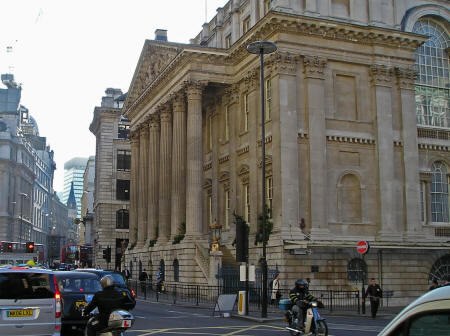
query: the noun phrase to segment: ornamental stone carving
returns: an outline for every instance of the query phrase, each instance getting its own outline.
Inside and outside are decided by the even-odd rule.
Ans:
[[[374,85],[387,86],[392,86],[392,82],[393,68],[385,65],[376,64],[370,66],[370,73],[371,79],[374,84]]]
[[[159,115],[154,114],[149,117],[149,127],[150,131],[159,131],[160,125]]]
[[[303,60],[304,70],[306,77],[313,78],[324,79],[324,72],[325,68],[327,65],[327,59],[316,56],[304,56]]]
[[[411,67],[396,67],[395,70],[395,74],[397,78],[399,87],[403,89],[414,90],[415,88],[415,81],[417,77],[418,73],[418,72],[415,68]]]
[[[253,69],[248,71],[246,77],[243,78],[244,88],[244,90],[252,91],[256,89],[258,87],[259,83],[259,69]]]
[[[188,81],[184,81],[183,86],[186,91],[188,98],[190,99],[194,98],[199,99],[201,98],[202,91],[207,84],[206,82],[202,81],[186,80]]]
[[[227,105],[237,104],[239,101],[239,85],[237,84],[231,84],[233,85],[229,86],[224,90],[223,101],[224,104]]]
[[[297,64],[300,57],[291,53],[287,52],[282,52],[278,51],[275,53],[271,54],[266,62],[267,70],[268,73],[273,72],[278,73],[291,74],[295,74],[297,69]]]

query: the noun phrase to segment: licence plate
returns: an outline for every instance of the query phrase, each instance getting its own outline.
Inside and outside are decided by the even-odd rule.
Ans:
[[[122,323],[122,328],[130,328],[131,326],[131,320],[123,320]]]
[[[6,311],[6,316],[9,318],[13,318],[28,317],[32,317],[33,315],[33,310],[31,309],[26,309],[24,310],[10,310]]]
[[[86,306],[87,306],[87,302],[83,301],[77,301],[75,304],[77,309],[78,308],[82,308]]]

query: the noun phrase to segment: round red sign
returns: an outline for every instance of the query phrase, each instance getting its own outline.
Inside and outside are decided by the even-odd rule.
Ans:
[[[368,241],[359,241],[357,244],[357,252],[361,254],[365,254],[369,251],[370,245]]]

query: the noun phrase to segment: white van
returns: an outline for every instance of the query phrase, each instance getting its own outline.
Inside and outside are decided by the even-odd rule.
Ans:
[[[0,335],[49,336],[59,336],[61,332],[61,299],[58,287],[53,272],[49,270],[28,268],[24,267],[9,267],[5,268],[0,268]]]

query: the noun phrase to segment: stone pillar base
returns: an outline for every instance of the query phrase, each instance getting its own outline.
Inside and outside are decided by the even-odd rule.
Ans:
[[[328,228],[312,228],[311,231],[311,240],[328,240],[332,237]]]
[[[379,231],[376,237],[376,240],[379,241],[387,241],[398,242],[402,240],[402,234],[400,233],[389,231],[382,230],[380,231]]]
[[[405,240],[409,241],[418,242],[423,242],[425,238],[423,232],[422,234],[417,232],[409,231],[407,231],[403,236]]]

